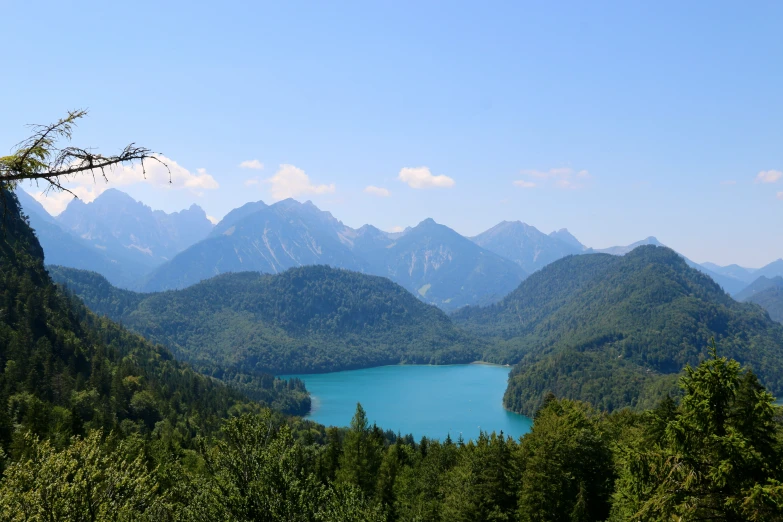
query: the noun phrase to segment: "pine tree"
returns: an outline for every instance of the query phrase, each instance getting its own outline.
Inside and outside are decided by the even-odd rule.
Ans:
[[[376,473],[380,464],[383,446],[378,444],[377,437],[373,437],[367,418],[366,413],[361,404],[357,403],[357,408],[343,443],[343,451],[340,461],[340,467],[336,475],[337,482],[356,486],[367,495],[370,496],[374,493]]]
[[[752,372],[742,369],[739,362],[718,356],[714,341],[710,351],[711,357],[695,368],[688,367],[680,383],[685,395],[673,418],[666,423],[664,434],[659,443],[652,446],[632,441],[625,448],[621,475],[614,498],[613,520],[657,520],[679,518],[683,520],[703,519],[733,521],[756,520],[779,520],[783,518],[783,492],[780,451],[775,441],[777,428],[774,417],[773,398],[758,382]],[[653,423],[650,430],[661,430]]]

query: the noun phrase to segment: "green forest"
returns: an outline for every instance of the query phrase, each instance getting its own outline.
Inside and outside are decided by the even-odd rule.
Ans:
[[[78,299],[53,283],[43,265],[43,252],[12,194],[4,193],[7,213],[0,241],[0,268],[3,278],[0,313],[0,402],[8,406],[0,411],[0,519],[12,521],[74,520],[271,521],[462,521],[777,520],[783,518],[783,415],[754,372],[721,354],[733,345],[714,344],[697,366],[686,365],[677,395],[664,397],[648,410],[595,408],[587,403],[547,394],[536,411],[533,430],[516,441],[499,433],[484,433],[476,440],[416,440],[370,424],[360,404],[348,428],[328,428],[271,410],[239,391],[176,360],[171,352],[90,311]],[[368,319],[344,313],[342,325],[324,319],[316,298],[307,317],[310,325],[347,333]],[[299,384],[266,378],[269,405],[305,393]],[[280,307],[278,324],[296,324],[297,307]],[[309,284],[310,278],[270,278],[293,286]],[[260,277],[251,273],[244,286]],[[431,320],[449,321],[437,313]]]
[[[149,339],[169,347],[177,357],[192,364],[201,371],[222,379],[224,370],[251,375],[262,373],[315,373],[396,364],[439,364],[472,362],[481,358],[484,344],[472,335],[455,327],[446,314],[434,306],[423,303],[400,286],[385,278],[322,266],[305,266],[274,275],[245,272],[220,275],[183,290],[144,294],[114,288],[99,274],[62,267],[49,267],[52,277],[68,291],[77,295],[95,312],[113,319]]]
[[[677,380],[685,364],[696,365],[708,354],[704,348],[713,337],[725,353],[753,370],[776,396],[783,391],[780,369],[783,365],[783,325],[775,322],[759,306],[735,301],[707,276],[688,266],[680,256],[666,247],[644,246],[624,256],[601,254],[571,256],[554,262],[535,273],[499,303],[486,307],[467,307],[449,317],[435,307],[424,304],[402,288],[386,279],[322,266],[295,268],[278,275],[243,273],[221,275],[184,290],[145,294],[114,288],[99,274],[62,267],[49,267],[52,276],[66,291],[82,299],[91,309],[166,347],[201,373],[226,381],[252,398],[270,403],[286,401],[285,412],[307,412],[307,397],[301,382],[277,383],[303,393],[267,398],[271,374],[323,372],[401,363],[438,364],[483,361],[514,365],[504,400],[506,408],[532,416],[549,392],[561,397],[585,401],[607,412],[629,406],[638,410],[649,409],[667,395],[678,395]]]
[[[456,324],[483,338],[490,345],[484,360],[514,364],[504,401],[507,408],[530,415],[538,409],[549,391],[561,397],[586,401],[601,409],[610,411],[628,406],[638,409],[651,408],[666,395],[678,393],[676,382],[684,365],[696,365],[708,355],[704,347],[714,338],[724,354],[753,370],[774,395],[783,393],[783,351],[783,325],[772,321],[763,309],[753,304],[736,302],[709,277],[688,266],[678,254],[665,247],[641,246],[624,256],[595,254],[566,257],[547,266],[530,276],[513,292],[497,304],[482,308],[468,307],[453,315]]]

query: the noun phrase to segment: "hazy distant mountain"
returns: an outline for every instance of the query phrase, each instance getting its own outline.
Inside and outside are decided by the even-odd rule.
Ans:
[[[753,296],[770,288],[783,287],[783,277],[779,276],[771,278],[764,276],[760,276],[748,286],[734,296],[737,301],[744,301],[748,300]]]
[[[112,259],[103,251],[96,248],[85,241],[64,230],[39,202],[23,190],[17,190],[16,194],[24,213],[29,217],[30,225],[34,229],[43,250],[45,263],[67,266],[101,273],[113,284],[120,286],[129,286],[144,273],[143,268],[131,263],[124,263],[120,260]]]
[[[651,236],[644,239],[625,246],[617,246],[600,249],[589,249],[590,252],[597,253],[605,253],[613,255],[624,255],[630,252],[636,248],[644,245],[665,246],[656,239],[658,238]]]
[[[705,355],[708,343],[714,337],[721,355],[732,357],[749,366],[776,395],[783,390],[783,326],[770,321],[757,307],[736,302],[708,277],[688,266],[680,255],[668,248],[641,245],[624,257],[593,254],[564,258],[531,275],[513,292],[498,303],[484,308],[471,307],[457,312],[452,319],[484,339],[496,339],[485,359],[519,364],[512,370],[504,400],[506,407],[529,414],[535,412],[547,392],[563,397],[588,401],[602,409],[612,410],[628,406],[639,408],[652,406],[666,393],[676,389],[677,377],[685,364],[697,364]]]
[[[116,189],[109,189],[89,204],[75,198],[57,218],[57,222],[65,229],[84,240],[89,244],[105,252],[108,257],[132,263],[140,267],[146,272],[172,258],[179,252],[208,235],[213,226],[202,209],[195,204],[183,211],[170,214],[160,211],[156,211]]]
[[[511,222],[503,221],[497,225],[470,239],[480,246],[520,265],[526,272],[531,273],[545,266],[550,263],[568,255],[581,253],[583,249],[582,245],[569,233],[564,229],[551,235],[544,234],[534,227],[518,221]]]
[[[778,259],[759,269],[753,272],[753,276],[758,277],[763,276],[769,278],[774,278],[779,276],[783,276],[783,259]]]
[[[357,243],[356,252],[371,261],[373,273],[388,277],[414,293],[420,295],[423,300],[447,310],[453,310],[469,304],[484,304],[496,301],[515,288],[527,275],[524,269],[509,260],[481,247],[448,227],[438,224],[433,219],[427,219],[401,236],[389,240],[386,246],[377,232],[367,230],[374,235],[373,248],[364,248]]]
[[[563,242],[581,251],[588,249],[582,243],[565,228],[559,230],[551,232],[548,236],[558,239]]]
[[[767,311],[773,320],[783,323],[783,277],[780,276],[770,279],[763,276],[757,280],[747,289],[742,292],[743,301],[758,304]]]
[[[747,268],[734,264],[723,266],[718,265],[714,263],[706,262],[701,264],[701,266],[715,273],[740,280],[746,283],[752,282],[752,281],[759,276],[755,274],[756,269]]]
[[[255,271],[265,273],[280,273],[289,268],[306,265],[323,264],[360,271],[368,271],[369,266],[351,251],[353,231],[333,217],[330,213],[321,211],[310,202],[300,203],[291,198],[269,206],[255,203],[255,212],[230,213],[214,228],[221,233],[213,235],[183,251],[151,274],[143,285],[143,289],[150,291],[184,288],[219,274],[230,272]]]

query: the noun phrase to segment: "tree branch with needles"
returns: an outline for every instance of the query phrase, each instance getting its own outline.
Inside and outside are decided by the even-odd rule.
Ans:
[[[106,156],[88,149],[70,146],[61,147],[57,144],[62,140],[70,141],[76,122],[87,115],[87,110],[70,111],[66,117],[51,125],[30,125],[34,132],[30,137],[16,145],[16,151],[8,156],[0,157],[0,189],[13,190],[18,183],[25,180],[48,182],[46,190],[55,190],[73,193],[63,185],[76,174],[90,172],[94,178],[99,171],[104,181],[109,181],[105,171],[120,165],[138,162],[142,165],[142,175],[146,178],[145,161],[158,161],[169,171],[169,180],[171,184],[171,173],[167,164],[160,159],[158,154],[144,147],[137,146],[134,142],[128,145],[118,154]]]

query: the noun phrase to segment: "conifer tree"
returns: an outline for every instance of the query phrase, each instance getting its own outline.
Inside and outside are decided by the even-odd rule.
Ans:
[[[361,404],[357,403],[357,408],[343,443],[343,453],[340,460],[340,466],[336,477],[338,482],[356,486],[368,496],[373,494],[374,490],[376,473],[380,464],[382,447],[377,438],[372,436],[372,430],[367,419],[366,413]]]
[[[685,394],[673,417],[666,424],[659,442],[650,447],[649,441],[631,441],[624,449],[624,463],[614,498],[613,520],[660,520],[664,519],[741,521],[748,520],[780,520],[783,516],[783,491],[780,448],[776,442],[777,429],[772,396],[761,386],[753,373],[742,369],[739,362],[718,356],[714,341],[710,350],[711,357],[695,368],[688,366],[680,384]],[[660,427],[653,420],[650,430],[660,432]]]

